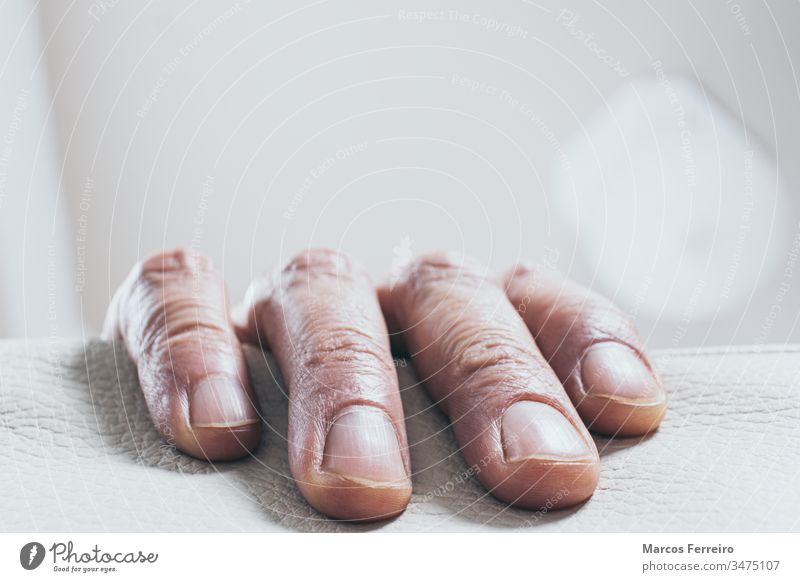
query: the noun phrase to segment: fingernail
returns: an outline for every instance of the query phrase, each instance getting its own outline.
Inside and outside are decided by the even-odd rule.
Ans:
[[[583,355],[581,366],[581,378],[585,392],[591,396],[596,396],[639,404],[657,403],[664,399],[664,392],[656,377],[649,368],[631,348],[617,342],[603,342],[594,345]]]
[[[378,408],[358,405],[348,408],[335,420],[328,433],[324,451],[322,467],[326,470],[354,479],[383,483],[405,481],[407,477],[396,432],[387,415]]]
[[[190,421],[192,426],[198,428],[229,428],[257,423],[258,419],[255,413],[254,408],[242,385],[234,379],[226,376],[213,376],[204,379],[196,385],[190,395]]]
[[[594,451],[563,414],[551,406],[544,403],[532,401],[521,401],[513,404],[505,412],[502,418],[502,441],[506,461],[513,462],[534,458],[550,458],[569,461],[594,459]]]

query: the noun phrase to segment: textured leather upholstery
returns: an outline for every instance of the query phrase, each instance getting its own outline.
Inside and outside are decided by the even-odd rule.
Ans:
[[[120,347],[94,339],[85,345],[74,341],[0,341],[0,449],[3,453],[3,469],[0,473],[0,529],[7,531],[229,531],[277,530],[326,531],[377,529],[391,531],[472,530],[605,531],[797,531],[800,524],[800,347],[715,349],[655,352],[654,359],[666,382],[670,399],[669,411],[660,431],[642,440],[597,440],[603,463],[599,487],[591,501],[580,507],[562,511],[534,512],[506,508],[483,491],[467,470],[444,419],[417,385],[411,367],[399,367],[414,471],[414,497],[406,513],[393,521],[368,525],[336,523],[315,512],[303,501],[288,475],[285,439],[286,400],[272,359],[252,348],[246,352],[268,426],[254,459],[213,465],[184,456],[162,441],[154,430],[138,388],[135,370]]]

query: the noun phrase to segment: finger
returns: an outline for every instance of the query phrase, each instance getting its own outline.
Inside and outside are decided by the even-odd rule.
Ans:
[[[476,266],[446,254],[433,254],[417,259],[390,291],[391,299],[386,305],[392,307],[417,370],[435,400],[451,420],[454,432],[466,460],[481,482],[498,498],[523,507],[566,506],[585,501],[594,491],[598,478],[598,455],[593,442],[555,375],[539,352],[530,334],[500,287],[485,277]]]
[[[652,367],[630,319],[608,300],[552,273],[531,267],[519,266],[511,271],[505,282],[509,299],[517,308],[544,355],[558,375],[585,423],[593,432],[622,436],[639,436],[656,429],[664,415],[666,407],[666,393]]]
[[[396,373],[393,366],[386,327],[382,317],[374,287],[363,269],[346,256],[325,250],[310,250],[298,255],[267,283],[257,282],[248,293],[245,321],[256,327],[253,335],[267,338],[289,389],[289,457],[291,472],[305,498],[321,512],[340,519],[367,520],[386,518],[403,512],[410,498],[409,462],[403,412]]]
[[[105,337],[122,339],[136,366],[146,402],[157,429],[166,440],[188,454],[210,460],[228,460],[244,456],[258,444],[261,428],[254,396],[241,347],[230,324],[224,283],[221,276],[206,258],[178,249],[157,254],[137,265],[117,292],[107,315],[104,331]]]

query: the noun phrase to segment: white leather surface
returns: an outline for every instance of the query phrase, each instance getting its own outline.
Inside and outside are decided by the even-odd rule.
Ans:
[[[599,488],[591,500],[579,508],[541,513],[509,509],[488,496],[474,480],[460,477],[466,469],[443,419],[416,383],[410,368],[400,368],[414,472],[414,498],[406,513],[394,521],[369,525],[342,524],[328,520],[305,504],[288,476],[284,437],[286,402],[279,384],[271,380],[272,361],[254,349],[247,354],[268,425],[255,459],[215,466],[183,456],[162,442],[151,425],[132,367],[120,348],[94,339],[85,346],[79,342],[0,342],[0,448],[4,457],[0,478],[0,528],[4,531],[257,531],[282,530],[323,531],[378,529],[388,531],[674,531],[798,531],[800,522],[800,347],[656,352],[655,360],[667,384],[671,401],[668,414],[659,432],[640,442],[598,439],[603,465]]]

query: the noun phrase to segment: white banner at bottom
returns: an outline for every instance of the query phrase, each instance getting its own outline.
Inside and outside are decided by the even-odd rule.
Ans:
[[[641,580],[800,580],[800,534],[379,534],[54,534],[0,534],[0,580],[29,580],[122,581],[126,580],[227,579],[247,576],[259,580],[322,580],[326,582],[370,580],[500,580],[573,579],[581,575],[588,579]]]

